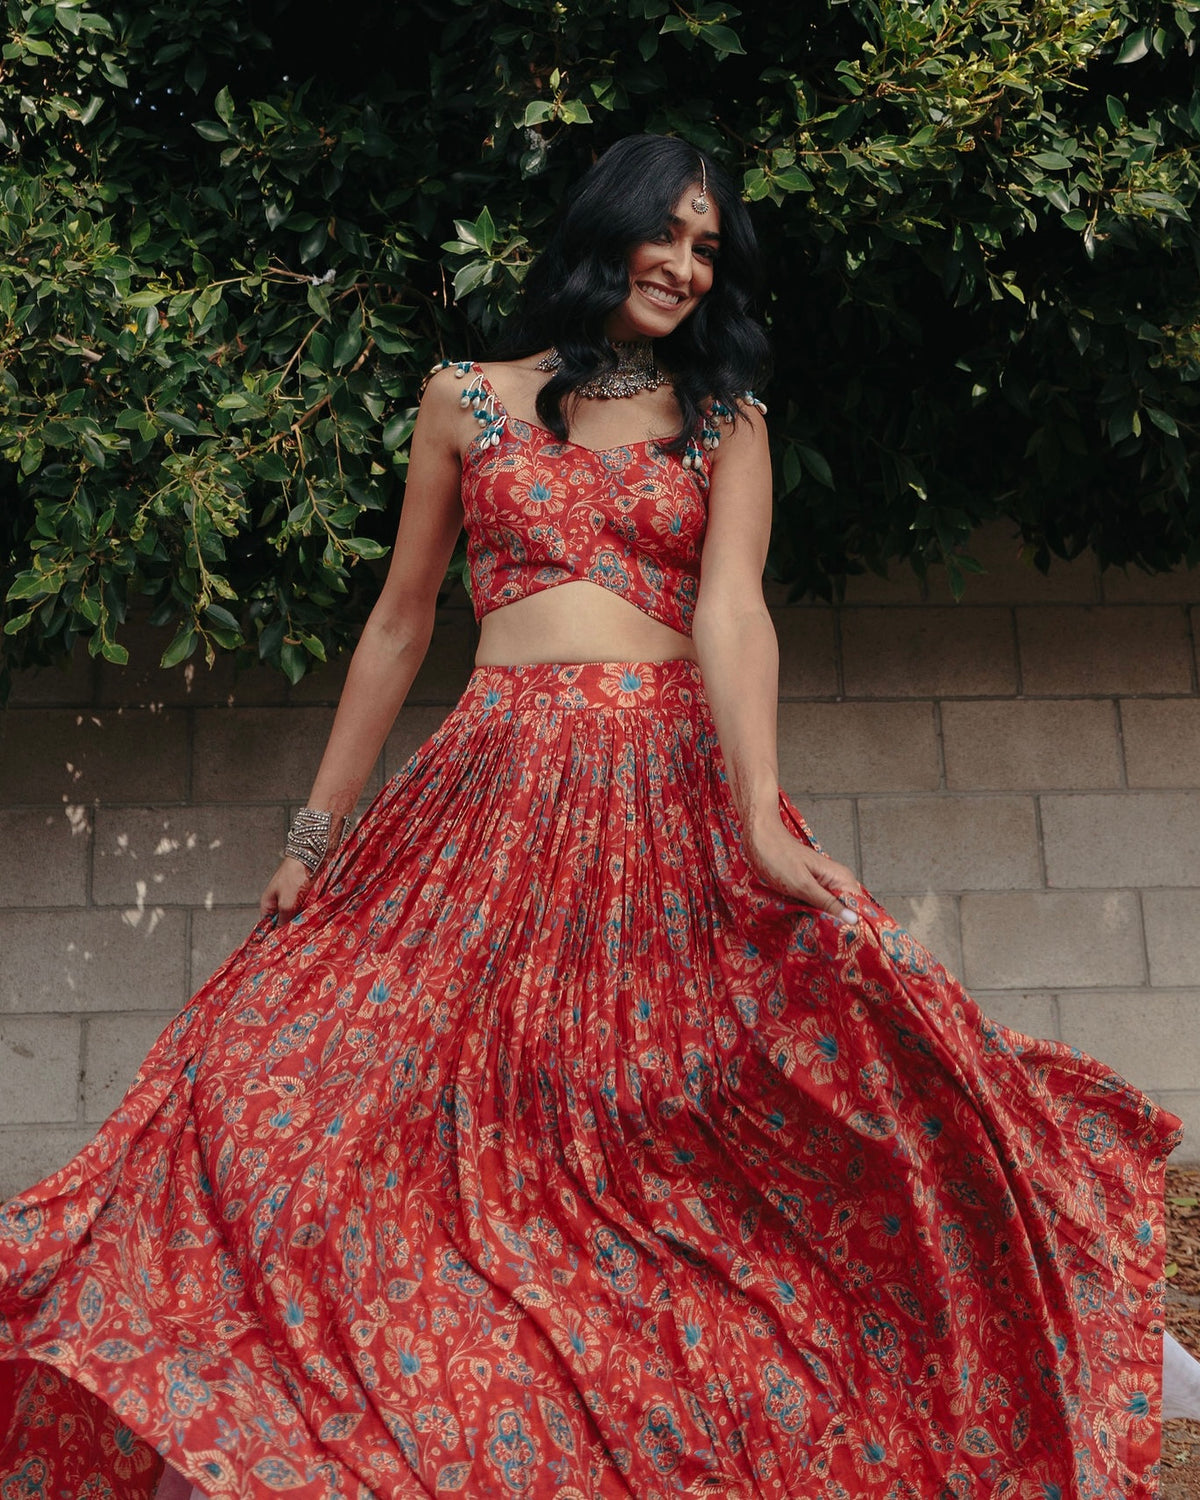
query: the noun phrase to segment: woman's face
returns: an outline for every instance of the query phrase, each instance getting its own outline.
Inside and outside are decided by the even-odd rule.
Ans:
[[[628,256],[630,288],[626,300],[609,317],[605,330],[610,340],[624,341],[663,337],[679,326],[696,308],[713,283],[715,264],[719,249],[720,214],[710,193],[707,213],[698,213],[691,202],[701,194],[699,182],[682,192],[659,236],[634,246]]]

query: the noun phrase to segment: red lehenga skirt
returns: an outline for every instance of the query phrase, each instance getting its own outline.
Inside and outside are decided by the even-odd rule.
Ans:
[[[1163,1171],[1180,1123],[1095,1059],[991,1022],[925,950],[870,901],[855,931],[766,891],[748,870],[697,667],[681,663],[480,668],[446,723],[380,794],[304,911],[287,926],[260,925],[162,1035],[116,1114],[75,1161],[0,1212],[0,1348],[15,1414],[0,1462],[1,1497],[145,1497],[163,1454],[209,1496],[377,1497],[833,1497],[890,1500],[1151,1496],[1157,1492],[1162,1342]]]

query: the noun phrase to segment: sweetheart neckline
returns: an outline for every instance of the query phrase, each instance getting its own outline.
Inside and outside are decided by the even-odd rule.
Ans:
[[[617,444],[603,449],[598,449],[567,439],[559,439],[553,432],[541,425],[513,415],[505,409],[504,414],[506,427],[514,423],[520,423],[531,430],[542,434],[551,439],[552,444],[562,448],[572,448],[595,457],[605,457],[612,454],[639,448],[647,448],[655,445],[662,440],[652,438]],[[471,439],[467,452],[474,450],[484,454],[489,450],[481,441],[483,434],[478,434]]]
[[[508,410],[478,362],[473,362],[471,368],[493,400],[498,414],[502,414],[506,423],[519,422],[534,431],[544,434],[560,447],[570,447],[597,457],[602,457],[625,450],[656,446],[669,439],[650,438],[634,440],[599,449],[567,439],[560,439],[552,431],[541,424],[515,415]],[[467,453],[474,449],[483,451],[477,434],[468,446]]]

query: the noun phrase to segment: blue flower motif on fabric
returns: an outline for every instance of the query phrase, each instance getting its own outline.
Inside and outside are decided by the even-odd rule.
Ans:
[[[609,1226],[600,1226],[592,1234],[593,1262],[598,1273],[621,1295],[630,1295],[637,1287],[638,1253]]]
[[[291,1187],[287,1182],[276,1185],[269,1194],[260,1204],[255,1214],[251,1237],[252,1244],[256,1250],[261,1249],[279,1211],[290,1195]]]
[[[22,1203],[20,1199],[14,1199],[0,1209],[0,1240],[7,1239],[21,1245],[30,1243],[40,1234],[43,1224],[43,1213],[40,1208]]]
[[[279,1057],[304,1045],[320,1020],[316,1012],[307,1012],[295,1021],[281,1028],[270,1043],[268,1049],[271,1056]]]
[[[761,1374],[764,1386],[764,1410],[767,1416],[784,1431],[790,1433],[798,1431],[804,1424],[806,1412],[806,1398],[800,1385],[788,1375],[782,1365],[774,1361],[769,1361],[762,1367]]]
[[[534,1479],[533,1466],[536,1461],[536,1447],[524,1427],[519,1413],[512,1409],[504,1409],[496,1415],[493,1425],[493,1436],[487,1447],[488,1457],[498,1470],[505,1485],[514,1494],[527,1494]]]
[[[385,1411],[382,1416],[389,1434],[396,1443],[406,1461],[415,1473],[420,1473],[420,1455],[415,1436],[410,1427],[403,1419],[393,1413]]]
[[[699,1050],[689,1050],[682,1059],[686,1070],[683,1081],[685,1095],[692,1107],[700,1113],[707,1114],[711,1108],[714,1075],[712,1066],[707,1057]]]
[[[588,570],[587,577],[592,581],[602,586],[618,592],[629,590],[631,582],[628,573],[616,553],[609,550],[599,552]]]
[[[1117,1143],[1117,1133],[1109,1114],[1103,1110],[1081,1116],[1076,1125],[1076,1138],[1093,1156],[1102,1156],[1108,1154]]]
[[[888,1138],[896,1132],[897,1121],[889,1115],[865,1110],[856,1110],[849,1116],[848,1124],[859,1134],[876,1139]]]
[[[894,966],[901,971],[920,976],[928,973],[931,966],[928,953],[904,928],[883,928],[879,934],[880,947]]]
[[[472,1298],[481,1297],[487,1290],[488,1283],[470,1267],[454,1249],[446,1248],[441,1251],[437,1279],[444,1284],[454,1286],[465,1295]]]
[[[648,1410],[639,1430],[637,1440],[639,1446],[659,1474],[670,1474],[677,1468],[684,1449],[684,1439],[675,1413],[665,1403],[657,1403]]]
[[[361,1214],[352,1212],[339,1237],[339,1247],[342,1253],[342,1269],[348,1281],[352,1284],[359,1280],[367,1260],[367,1244],[361,1228]]]
[[[19,1469],[6,1474],[0,1474],[0,1494],[7,1500],[11,1496],[13,1500],[48,1500],[46,1486],[49,1475],[45,1464],[40,1458],[31,1458]]]
[[[901,1340],[896,1326],[875,1312],[864,1312],[857,1315],[861,1346],[868,1355],[872,1356],[883,1370],[890,1374],[896,1374],[900,1367],[900,1356]]]
[[[187,1356],[181,1359],[166,1360],[161,1368],[167,1382],[166,1405],[173,1415],[180,1418],[188,1418],[212,1400],[213,1393],[210,1387],[198,1374],[198,1362],[194,1356]]]
[[[942,1225],[940,1231],[940,1245],[949,1270],[956,1273],[968,1270],[972,1263],[970,1236],[962,1224],[952,1221]]]
[[[1104,1305],[1103,1287],[1099,1275],[1094,1271],[1077,1273],[1073,1279],[1072,1289],[1077,1311],[1082,1315],[1100,1312]]]
[[[673,890],[665,890],[662,899],[666,939],[674,951],[681,952],[686,950],[689,924],[689,914],[683,897],[680,892]]]
[[[576,1444],[570,1422],[562,1409],[548,1397],[540,1396],[538,1400],[538,1406],[551,1441],[564,1453],[572,1454],[576,1453]]]

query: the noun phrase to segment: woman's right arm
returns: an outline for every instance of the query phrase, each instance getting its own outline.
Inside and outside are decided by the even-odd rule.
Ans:
[[[335,823],[351,814],[428,648],[434,622],[437,595],[462,526],[461,464],[464,424],[459,399],[461,387],[449,370],[434,376],[426,388],[413,434],[404,500],[388,575],[353,655],[333,726],[306,806],[330,812]],[[263,892],[260,914],[290,918],[301,903],[312,878],[302,861],[286,856]]]

